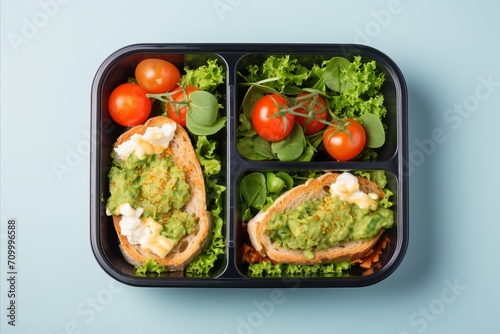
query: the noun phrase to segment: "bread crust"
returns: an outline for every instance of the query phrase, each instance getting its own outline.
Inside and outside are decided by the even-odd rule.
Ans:
[[[186,174],[186,180],[189,185],[191,197],[184,210],[198,218],[198,225],[193,233],[182,238],[176,247],[169,252],[166,257],[162,258],[153,253],[144,250],[138,245],[133,245],[129,243],[127,237],[121,234],[121,230],[120,226],[121,216],[113,216],[113,221],[120,243],[120,249],[127,262],[135,266],[142,264],[151,258],[158,263],[164,265],[168,271],[180,271],[184,270],[185,266],[198,256],[207,245],[210,239],[211,221],[209,214],[206,207],[206,196],[204,179],[201,167],[187,132],[181,126],[177,126],[174,137],[170,143],[169,148],[172,152],[171,155],[177,166],[181,168]],[[162,116],[158,116],[148,120],[143,124],[130,129],[121,135],[117,140],[115,147],[128,140],[134,134],[144,134],[148,127],[160,127],[167,123],[175,122],[169,118]]]
[[[268,222],[272,217],[274,213],[280,213],[294,208],[300,204],[307,201],[311,201],[329,196],[328,189],[332,183],[334,183],[340,174],[328,172],[316,179],[310,179],[304,184],[296,187],[288,191],[279,197],[268,210],[260,212],[248,222],[247,227],[248,235],[253,247],[263,256],[266,256],[274,261],[283,263],[306,264],[315,264],[328,263],[336,261],[348,261],[360,258],[368,254],[384,231],[383,229],[374,237],[366,241],[360,241],[342,242],[328,249],[314,251],[314,259],[307,259],[302,250],[295,250],[278,247],[272,243],[269,237],[264,233]],[[357,176],[361,191],[368,193],[372,192],[377,194],[380,198],[384,198],[384,192],[373,182],[363,177]]]

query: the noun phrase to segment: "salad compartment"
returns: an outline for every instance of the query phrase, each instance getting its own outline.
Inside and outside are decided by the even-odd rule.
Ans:
[[[125,284],[141,287],[231,287],[255,288],[264,287],[289,287],[292,283],[298,287],[360,287],[377,283],[389,276],[403,260],[408,243],[409,218],[408,207],[407,96],[406,85],[402,74],[395,63],[381,51],[362,45],[338,44],[137,44],[120,49],[108,57],[98,69],[92,86],[91,101],[90,231],[90,241],[96,261],[108,275]],[[214,153],[221,166],[219,173],[211,177],[224,189],[217,201],[220,206],[220,225],[217,231],[213,230],[218,246],[221,250],[208,273],[198,274],[194,271],[151,273],[139,276],[135,268],[126,261],[120,250],[119,242],[111,217],[106,212],[106,202],[110,195],[110,183],[108,175],[113,164],[112,151],[117,138],[129,128],[118,124],[113,120],[108,109],[108,100],[114,88],[134,77],[134,70],[141,60],[152,58],[163,59],[173,64],[183,73],[186,66],[191,70],[206,65],[208,61],[215,61],[225,72],[224,82],[215,89],[214,94],[218,99],[220,117],[227,117],[225,127],[207,137],[215,146]],[[326,275],[259,277],[249,273],[249,264],[244,260],[243,245],[248,242],[245,226],[241,184],[244,177],[252,173],[282,173],[292,175],[331,172],[369,173],[380,171],[387,181],[385,188],[391,191],[391,209],[394,213],[394,226],[384,232],[390,241],[369,273],[355,265],[340,271],[338,275]],[[248,88],[248,66],[260,67],[271,56],[277,58],[288,56],[305,68],[320,67],[333,57],[341,57],[352,63],[359,56],[362,63],[375,61],[377,73],[385,78],[378,92],[383,96],[383,107],[387,110],[382,119],[386,139],[381,147],[373,149],[375,153],[347,161],[335,161],[320,144],[311,159],[304,161],[282,161],[278,159],[251,159],[239,149],[239,140],[244,136],[241,124],[241,116]],[[162,111],[153,107],[150,117],[160,115]],[[197,136],[191,136],[193,147],[197,149]],[[216,207],[215,200],[206,204]],[[207,188],[207,198],[213,197]],[[371,97],[366,95],[361,96],[367,100]]]
[[[240,117],[248,88],[247,84],[248,68],[263,70],[265,61],[273,57],[275,68],[270,68],[262,80],[272,79],[275,74],[281,75],[280,71],[286,71],[290,67],[296,67],[291,73],[300,73],[297,67],[301,66],[305,70],[312,70],[314,66],[326,68],[323,64],[333,58],[342,58],[352,63],[356,56],[360,56],[361,71],[364,65],[372,61],[376,61],[376,69],[368,74],[381,75],[383,79],[383,84],[374,96],[369,96],[365,93],[361,94],[359,98],[360,103],[366,103],[370,107],[370,100],[374,100],[378,97],[382,98],[386,114],[381,118],[385,129],[385,143],[375,150],[377,155],[372,161],[388,161],[393,157],[400,143],[397,137],[397,131],[401,105],[397,102],[400,97],[401,79],[389,64],[385,63],[383,58],[374,54],[366,54],[357,48],[345,49],[330,53],[326,52],[319,54],[311,53],[309,49],[304,49],[296,52],[283,62],[291,66],[281,66],[275,65],[289,55],[289,52],[284,51],[269,53],[256,53],[244,55],[236,62],[235,94],[238,117],[235,117],[233,127],[236,131],[236,139],[242,137]],[[322,149],[310,161],[333,161],[332,157]],[[301,88],[313,89],[318,80],[307,79],[300,84]],[[326,88],[327,93],[333,96],[338,96],[343,94],[334,92]],[[246,158],[238,147],[237,152],[239,157]],[[361,156],[355,161],[363,161]],[[296,96],[296,93],[292,93],[288,96]],[[377,107],[374,102],[373,108]],[[361,84],[370,83],[368,81]]]

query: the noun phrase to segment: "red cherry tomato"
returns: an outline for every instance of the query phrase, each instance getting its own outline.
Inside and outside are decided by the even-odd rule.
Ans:
[[[328,109],[326,108],[326,104],[324,100],[321,96],[317,95],[317,99],[314,104],[313,108],[309,107],[314,100],[314,96],[310,93],[302,93],[298,95],[298,103],[303,103],[305,108],[298,108],[295,110],[308,116],[304,117],[296,116],[295,120],[301,125],[304,130],[304,134],[308,135],[316,133],[323,129],[327,125],[314,119],[315,118],[323,120],[326,120],[328,116]],[[305,97],[301,99],[302,95]],[[307,122],[307,128],[305,126]]]
[[[138,85],[133,83],[125,83],[115,88],[110,95],[108,102],[108,108],[110,115],[118,124],[129,127],[138,125],[144,122],[150,115],[152,105],[151,101],[147,96],[145,90]]]
[[[174,89],[177,85],[180,79],[180,72],[175,65],[165,60],[152,58],[150,59],[145,59],[138,64],[135,70],[135,78],[138,84],[145,89],[147,93],[155,94],[168,92]]]
[[[258,135],[269,141],[278,141],[286,137],[291,131],[293,127],[295,119],[295,115],[287,114],[274,116],[283,109],[288,108],[288,100],[277,94],[268,94],[259,99],[255,104],[252,111],[252,124]]]
[[[180,125],[184,127],[186,126],[186,116],[188,109],[186,104],[172,103],[167,103],[167,112],[169,117],[173,120]],[[192,92],[200,90],[194,86],[188,86],[183,90],[179,87],[172,91],[175,93],[172,95],[172,99],[176,102],[189,102],[189,97]],[[174,92],[179,91],[176,93]]]
[[[362,125],[354,119],[346,119],[339,124],[335,122],[327,128],[323,136],[323,142],[326,149],[333,158],[339,161],[345,161],[353,159],[359,154],[360,154],[364,147],[366,142],[366,134]]]

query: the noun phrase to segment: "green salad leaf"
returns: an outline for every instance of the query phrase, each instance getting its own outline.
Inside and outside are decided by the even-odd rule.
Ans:
[[[281,191],[285,186],[286,185],[284,180],[276,175],[276,174],[271,172],[267,172],[266,174],[266,178],[267,182],[266,184],[267,188],[270,193],[277,193]]]
[[[186,267],[186,276],[191,277],[206,277],[210,275],[217,262],[225,255],[226,249],[226,244],[223,231],[224,225],[223,214],[223,209],[225,186],[219,184],[217,178],[221,169],[221,163],[220,159],[215,153],[217,142],[200,135],[197,139],[195,151],[202,168],[205,179],[207,198],[207,207],[212,214],[213,219],[213,223],[211,243],[207,249]]]
[[[144,264],[140,266],[136,266],[134,269],[136,275],[141,277],[145,277],[151,275],[160,275],[166,271],[166,269],[163,265],[159,264],[151,258],[144,263]]]
[[[218,102],[216,97],[209,92],[200,90],[201,91],[195,91],[190,94],[190,108],[186,115],[186,126],[190,132],[196,135],[210,135],[216,133],[225,126],[226,121],[226,117],[218,117]]]
[[[250,277],[344,277],[349,275],[348,271],[351,267],[351,263],[349,261],[335,262],[327,264],[302,265],[300,264],[287,264],[283,263],[273,264],[267,260],[266,262],[249,264],[248,273]]]
[[[345,87],[340,94],[333,96],[332,101],[332,110],[334,110],[334,114],[340,117],[357,119],[362,115],[366,113],[371,113],[376,115],[380,118],[384,117],[386,113],[386,109],[383,103],[384,99],[383,94],[379,91],[385,79],[384,73],[377,72],[376,61],[362,62],[360,56],[356,56],[350,64],[340,70],[340,80]]]
[[[194,69],[190,69],[188,65],[184,67],[185,74],[181,78],[180,85],[184,87],[189,85],[194,86],[204,91],[213,92],[220,84],[224,83],[225,79],[225,71],[223,67],[219,65],[217,59],[208,59],[206,65],[199,66]]]
[[[366,147],[373,148],[377,148],[382,146],[385,142],[385,132],[383,124],[380,119],[375,114],[367,113],[360,116],[362,125],[366,133],[367,138],[366,139]]]
[[[259,172],[253,172],[243,177],[240,183],[240,192],[242,200],[244,200],[248,206],[253,208],[260,209],[266,202],[266,180],[263,174]]]
[[[290,134],[283,139],[279,141],[273,142],[271,144],[271,151],[278,157],[280,161],[293,161],[301,156],[306,146],[306,140],[303,131],[302,127],[296,122],[295,122]]]
[[[290,86],[300,86],[309,76],[310,70],[298,63],[297,59],[290,57],[290,55],[286,55],[281,57],[270,56],[263,62],[261,66],[251,65],[247,68],[248,72],[248,76],[237,73],[248,81],[246,82],[255,83],[265,80],[266,82],[266,86],[273,88],[282,93],[284,93],[286,88]]]
[[[332,90],[341,93],[345,92],[348,88],[352,87],[353,83],[352,81],[348,81],[346,76],[343,75],[351,63],[345,58],[341,57],[333,57],[328,63],[323,73],[322,77],[326,86]]]

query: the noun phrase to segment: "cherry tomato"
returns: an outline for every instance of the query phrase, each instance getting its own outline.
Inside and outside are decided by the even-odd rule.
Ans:
[[[328,116],[328,109],[326,108],[326,104],[323,98],[318,95],[313,108],[310,108],[310,104],[314,101],[314,97],[309,93],[302,93],[298,95],[298,103],[303,103],[304,108],[298,108],[295,110],[308,116],[305,117],[296,116],[295,120],[301,125],[304,130],[304,134],[308,135],[316,133],[323,129],[327,125],[311,118],[311,116],[318,119],[326,120]],[[307,123],[307,127],[305,127],[306,121]],[[301,99],[302,96],[306,96]]]
[[[339,161],[345,161],[353,159],[359,154],[360,154],[364,147],[366,142],[366,134],[362,125],[354,119],[347,119],[339,123],[333,122],[333,125],[328,126],[323,136],[323,142],[326,149],[333,158]]]
[[[252,124],[259,136],[269,141],[278,141],[286,137],[291,131],[294,125],[295,115],[288,114],[272,117],[283,109],[288,107],[288,100],[277,94],[268,94],[259,99],[255,104],[252,110]]]
[[[145,90],[138,85],[133,83],[125,83],[115,88],[112,92],[108,101],[108,108],[110,115],[118,124],[129,127],[138,125],[144,122],[150,115],[152,105],[151,101],[147,96]]]
[[[150,58],[152,59],[145,59],[138,64],[135,70],[135,78],[138,84],[145,89],[147,93],[155,94],[168,92],[174,89],[177,85],[180,79],[180,71],[170,62],[160,59]]]
[[[167,112],[169,117],[173,120],[180,125],[184,127],[186,126],[186,115],[188,109],[185,104],[167,103]],[[189,96],[192,92],[200,90],[194,86],[188,86],[183,90],[179,87],[173,90],[172,99],[176,102],[189,102]],[[174,92],[179,91],[176,93]]]

